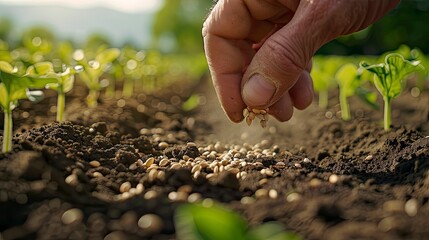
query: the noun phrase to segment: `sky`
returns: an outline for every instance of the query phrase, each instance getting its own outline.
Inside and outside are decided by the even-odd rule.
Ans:
[[[102,6],[114,9],[120,11],[133,13],[138,12],[142,12],[153,11],[159,8],[163,1],[159,0],[0,0],[0,3],[18,5],[48,5],[52,4],[59,5],[76,8],[85,8],[97,6]]]

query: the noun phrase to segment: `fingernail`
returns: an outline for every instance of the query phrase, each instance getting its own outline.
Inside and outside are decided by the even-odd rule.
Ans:
[[[255,74],[246,82],[243,88],[242,95],[243,93],[243,99],[246,104],[250,106],[262,106],[268,104],[275,92],[276,88],[273,83],[265,79],[259,74]]]

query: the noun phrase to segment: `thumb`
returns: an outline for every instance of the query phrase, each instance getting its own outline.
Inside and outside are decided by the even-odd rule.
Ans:
[[[243,76],[242,83],[242,97],[247,106],[255,108],[266,108],[272,105],[280,99],[284,93],[290,89],[296,82],[318,48],[327,41],[326,36],[320,35],[321,37],[317,36],[321,31],[315,27],[323,27],[320,22],[314,21],[309,9],[306,9],[300,5],[294,17],[290,22],[267,39],[255,55],[252,60]]]

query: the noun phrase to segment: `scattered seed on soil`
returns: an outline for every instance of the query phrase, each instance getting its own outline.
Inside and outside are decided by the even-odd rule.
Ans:
[[[309,185],[311,187],[319,187],[322,183],[322,181],[321,180],[317,178],[314,178],[310,180]]]
[[[203,196],[199,193],[193,193],[189,195],[187,200],[189,201],[187,202],[194,203],[201,201],[202,197]]]
[[[308,158],[304,158],[303,161],[305,163],[309,163],[312,161]]]
[[[418,202],[416,199],[412,198],[413,199],[409,199],[405,204],[404,209],[408,216],[409,215],[411,217],[416,216],[418,212],[419,203]]]
[[[170,164],[170,160],[166,158],[162,159],[159,163],[160,168],[161,167],[165,167]]]
[[[278,192],[274,189],[270,189],[268,193],[268,196],[273,199],[276,199],[278,196]]]
[[[99,161],[94,160],[94,161],[89,162],[89,164],[90,166],[96,168],[101,166],[99,165],[101,165]]]
[[[145,166],[148,168],[153,164],[155,159],[152,157],[148,158],[144,163],[144,167]]]
[[[267,183],[268,183],[268,179],[266,178],[262,178],[262,179],[258,181],[259,185],[263,185]]]
[[[365,157],[364,161],[365,159],[365,161],[369,161],[373,159],[373,155],[367,155],[369,156]]]
[[[296,163],[293,165],[297,168],[302,168],[302,165],[300,163]]]
[[[125,182],[123,183],[122,183],[119,189],[120,192],[123,193],[128,192],[131,188],[132,187],[130,182]]]
[[[158,146],[161,150],[165,149],[169,146],[167,142],[160,142],[158,145]]]
[[[387,212],[400,212],[404,211],[404,202],[400,200],[388,200],[390,201],[386,201],[383,205],[383,209]]]
[[[151,190],[147,191],[144,195],[144,198],[147,200],[151,199],[156,198],[158,194],[157,193],[157,192],[153,190]]]
[[[155,233],[159,233],[162,229],[163,227],[163,223],[162,218],[155,214],[145,214],[147,215],[143,215],[138,221],[138,225],[140,228],[153,234]]]
[[[264,198],[268,196],[268,190],[266,189],[258,189],[255,193],[255,197],[258,198]]]
[[[291,193],[289,194],[288,194],[286,198],[287,202],[291,202],[299,200],[301,197],[302,196],[298,193]]]
[[[251,204],[255,202],[255,199],[253,197],[245,196],[246,197],[242,197],[240,201],[240,203],[245,205],[247,204]]]
[[[334,174],[331,174],[329,177],[329,182],[333,184],[337,183],[339,179],[338,175]]]
[[[61,218],[61,220],[64,224],[68,225],[69,224],[76,224],[81,222],[83,218],[83,214],[81,210],[76,208],[72,208],[64,212]]]

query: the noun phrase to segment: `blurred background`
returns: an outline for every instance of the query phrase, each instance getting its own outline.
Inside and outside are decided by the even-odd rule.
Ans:
[[[97,39],[118,47],[129,44],[142,49],[158,49],[164,52],[187,53],[197,53],[202,52],[201,25],[213,2],[212,0],[80,0],[0,0],[0,40],[9,43],[10,47],[16,47],[24,36],[36,32],[52,38],[71,41],[75,44],[86,44]],[[429,29],[427,25],[429,21],[429,0],[403,0],[396,9],[392,11],[380,21],[363,31],[334,40],[320,49],[319,54],[336,54],[340,55],[357,54],[377,54],[398,48],[402,44],[406,44],[411,47],[420,48],[424,53],[429,53]]]

